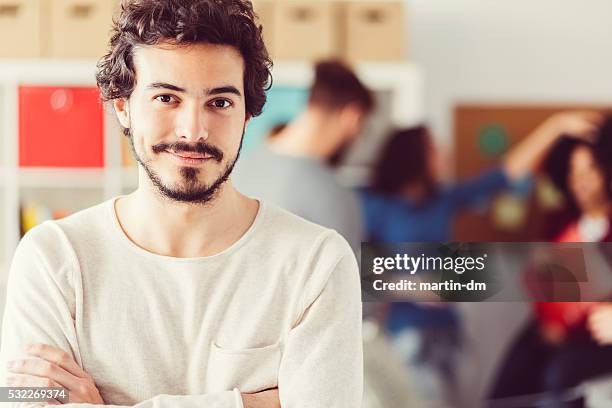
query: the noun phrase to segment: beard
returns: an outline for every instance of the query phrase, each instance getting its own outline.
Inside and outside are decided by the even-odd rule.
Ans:
[[[129,139],[130,145],[134,158],[142,167],[159,194],[164,198],[175,202],[199,205],[203,205],[212,202],[217,196],[222,185],[228,180],[239,157],[242,146],[245,131],[243,127],[239,148],[235,157],[227,163],[219,176],[210,184],[200,182],[199,177],[203,169],[191,167],[183,167],[179,168],[180,181],[172,185],[163,182],[160,176],[149,164],[150,160],[143,160],[137,152],[135,148],[131,129],[124,129],[124,133]],[[221,163],[224,156],[223,152],[214,146],[201,142],[194,145],[189,145],[183,142],[177,142],[172,144],[160,143],[152,147],[154,154],[162,154],[165,150],[176,152],[196,152],[212,156],[211,160]]]

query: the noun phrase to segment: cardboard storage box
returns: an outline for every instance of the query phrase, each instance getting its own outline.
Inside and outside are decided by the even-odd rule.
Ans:
[[[321,58],[338,55],[341,29],[339,25],[340,18],[339,14],[340,8],[338,2],[319,0],[281,0],[276,4],[274,17],[273,40],[274,57],[278,59],[299,60],[314,60]]]
[[[21,58],[28,57],[33,58],[40,57],[42,53],[42,20],[43,15],[42,8],[42,0],[0,0],[0,58]]]
[[[346,29],[344,33],[344,57],[351,61],[397,61],[405,58],[405,39],[407,35],[404,29],[404,20],[405,12],[402,1],[352,1],[345,4],[345,20]]]
[[[19,86],[19,165],[23,167],[104,167],[104,112],[97,87],[59,87],[37,86]]]
[[[51,6],[47,49],[46,54],[51,57],[58,58],[99,58],[105,53],[112,23],[112,16],[118,5],[117,0],[53,0]]]

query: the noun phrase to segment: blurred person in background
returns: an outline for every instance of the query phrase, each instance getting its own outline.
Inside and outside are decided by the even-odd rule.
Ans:
[[[505,359],[500,366],[498,377],[493,384],[491,398],[496,399],[548,392],[541,401],[534,401],[532,406],[570,407],[576,408],[585,406],[581,397],[563,401],[571,388],[583,382],[612,372],[612,304],[595,302],[536,302],[534,306],[534,317],[519,334],[509,349]],[[570,222],[566,223],[553,241],[558,242],[610,242],[612,237],[610,222],[612,206],[612,119],[608,118],[602,125],[593,143],[575,138],[563,138],[555,145],[545,163],[545,167],[552,181],[564,195],[572,216]],[[530,269],[527,274],[538,273]]]
[[[424,126],[395,131],[382,151],[373,175],[372,186],[361,191],[365,214],[367,239],[373,242],[448,242],[451,238],[451,228],[454,218],[462,208],[479,203],[533,171],[547,152],[561,136],[566,133],[587,138],[594,133],[601,118],[598,114],[589,112],[569,112],[553,115],[507,153],[498,167],[452,186],[442,186],[439,181],[437,152],[428,129]],[[454,391],[454,362],[460,341],[460,331],[458,315],[452,306],[412,303],[392,303],[388,310],[387,327],[406,362],[420,373],[414,379],[420,382],[421,397],[440,404],[448,404]]]
[[[557,143],[546,161],[546,169],[552,182],[564,195],[570,215],[570,221],[565,224],[555,240],[561,242],[591,242],[602,241],[609,232],[610,226],[609,222],[612,193],[612,186],[610,182],[612,167],[612,118],[608,117],[603,123],[598,132],[594,143],[568,138],[563,138]]]
[[[245,157],[237,166],[233,180],[237,187],[246,194],[273,203],[315,223],[334,229],[346,238],[353,249],[357,252],[363,237],[362,216],[358,198],[353,192],[338,183],[329,162],[354,141],[363,128],[367,118],[374,108],[374,100],[372,94],[349,68],[339,61],[331,60],[317,63],[306,109],[295,120],[271,134],[266,143]]]

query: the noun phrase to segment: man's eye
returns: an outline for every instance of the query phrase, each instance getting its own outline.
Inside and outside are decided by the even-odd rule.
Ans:
[[[231,106],[231,102],[229,100],[223,99],[216,99],[218,100],[214,100],[211,104],[213,107],[223,109],[227,108]]]
[[[174,100],[173,96],[169,95],[160,95],[155,98],[155,99],[165,104],[173,102]]]

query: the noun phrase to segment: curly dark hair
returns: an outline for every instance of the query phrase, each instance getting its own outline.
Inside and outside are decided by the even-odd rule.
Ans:
[[[372,176],[371,187],[385,194],[397,196],[405,186],[421,186],[425,193],[422,201],[424,202],[436,194],[438,187],[434,177],[430,172],[428,162],[428,150],[431,143],[430,132],[426,126],[422,125],[411,128],[394,129],[388,136],[387,142],[381,151]]]
[[[589,143],[585,141],[567,137],[562,138],[554,145],[544,163],[544,169],[553,183],[564,195],[573,211],[577,211],[577,207],[572,196],[568,183],[568,177],[570,169],[570,158],[573,152],[577,147],[582,146],[587,147],[591,152],[597,165],[604,177],[607,196],[612,199],[612,116],[608,116],[598,130],[594,143]]]
[[[240,52],[244,60],[244,76],[245,100],[247,114],[252,117],[257,116],[261,113],[266,100],[266,91],[272,86],[271,70],[272,63],[262,38],[262,28],[249,0],[122,0],[121,11],[114,20],[108,53],[101,58],[97,65],[96,80],[104,101],[130,97],[136,83],[136,75],[133,60],[134,47],[141,45],[155,45],[163,41],[179,45],[203,43],[233,46]]]

